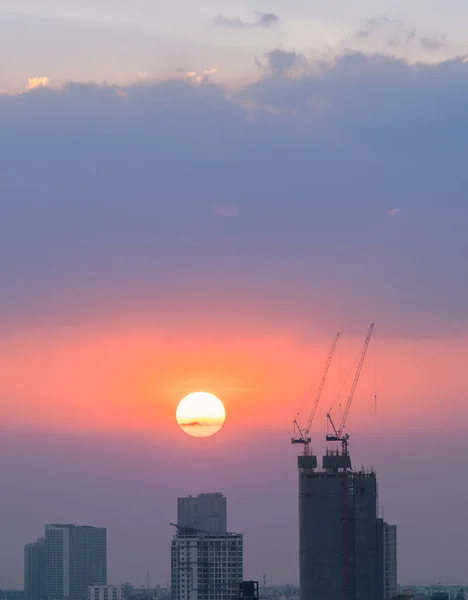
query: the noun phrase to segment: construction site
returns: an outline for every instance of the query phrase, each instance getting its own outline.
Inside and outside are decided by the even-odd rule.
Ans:
[[[397,596],[396,526],[385,523],[378,513],[377,478],[374,471],[353,471],[349,445],[349,435],[346,431],[347,420],[358,384],[374,328],[373,322],[369,327],[359,358],[340,423],[336,426],[329,411],[327,418],[329,431],[326,435],[327,449],[319,464],[318,458],[311,450],[310,431],[341,333],[337,333],[326,358],[307,424],[303,428],[299,425],[297,416],[294,422],[294,435],[290,442],[303,447],[297,463],[299,474],[299,556],[300,600],[388,600]]]

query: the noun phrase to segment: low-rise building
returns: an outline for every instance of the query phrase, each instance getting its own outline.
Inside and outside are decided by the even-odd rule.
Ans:
[[[123,585],[93,585],[88,587],[88,600],[127,600],[127,586]]]

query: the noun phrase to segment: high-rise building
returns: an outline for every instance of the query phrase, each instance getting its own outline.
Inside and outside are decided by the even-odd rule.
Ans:
[[[44,538],[39,538],[37,542],[31,543],[26,545],[24,551],[24,587],[26,600],[43,600],[45,591],[45,571],[44,556],[45,542]]]
[[[386,523],[383,519],[378,519],[377,526],[377,535],[379,550],[378,562],[380,585],[378,597],[387,600],[393,600],[398,596],[397,575],[397,527]]]
[[[323,457],[322,469],[317,470],[317,458],[312,455],[303,455],[298,457],[299,477],[300,574],[300,600],[382,600],[383,549],[380,541],[377,514],[377,480],[374,472],[352,472],[349,454],[330,452]]]
[[[172,583],[172,600],[231,600],[237,597],[239,586],[243,579],[243,534],[229,533],[206,533],[193,530],[191,534],[187,527],[178,531],[172,541],[171,569]]]
[[[225,496],[221,492],[200,494],[196,497],[189,496],[182,498],[178,498],[177,505],[177,524],[179,528],[186,527],[213,533],[227,533],[227,501]]]
[[[219,493],[200,494],[196,497],[178,498],[177,507],[178,511],[177,530],[172,541],[171,567],[172,577],[172,600],[232,600],[237,597],[243,577],[243,534],[227,533],[227,501],[223,494]]]
[[[383,565],[384,587],[384,600],[390,600],[395,599],[398,593],[397,576],[397,526],[388,524],[383,521]]]
[[[96,584],[107,585],[107,552],[106,529],[87,526],[63,525],[46,525],[45,538],[45,587],[46,595],[49,599],[68,598],[75,600],[88,600],[88,586]]]

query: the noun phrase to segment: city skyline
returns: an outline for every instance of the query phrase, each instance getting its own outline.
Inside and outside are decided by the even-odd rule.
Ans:
[[[260,524],[263,529],[263,534],[260,540],[253,536],[246,535],[246,578],[260,578],[265,573],[271,583],[281,584],[298,582],[297,567],[293,558],[289,563],[282,561],[282,567],[273,570],[269,569],[270,560],[263,556],[259,565],[259,553],[272,545],[274,537],[271,531],[271,522],[274,521],[287,547],[295,556],[297,540],[297,482],[294,477],[296,455],[285,449],[282,459],[279,463],[285,488],[281,497],[280,509],[287,508],[278,512],[271,506],[265,510],[262,499],[263,494],[272,492],[274,483],[270,475],[253,470],[258,479],[258,486],[252,488],[251,496],[245,493],[240,495],[235,482],[229,481],[229,477],[217,478],[218,482],[225,482],[215,487],[226,489],[234,504],[231,511],[236,530],[247,530]],[[398,508],[400,479],[391,466],[380,474],[379,513],[384,514],[385,518],[398,523],[403,542],[400,546],[400,557],[405,556],[405,551],[411,542],[410,538],[416,524],[410,521],[404,507]],[[171,538],[172,532],[168,521],[175,519],[156,519],[153,524],[158,535],[158,543],[149,546],[144,521],[149,515],[141,520],[140,528],[127,533],[121,542],[133,535],[138,548],[146,547],[148,554],[145,563],[151,571],[152,580],[161,585],[168,583],[169,565],[167,559],[160,559],[165,546]],[[128,505],[125,510],[122,503],[107,495],[105,489],[99,486],[99,468],[92,480],[95,487],[97,482],[101,497],[97,503],[95,495],[87,496],[86,511],[92,515],[96,510],[103,515],[98,523],[109,523],[109,506],[116,508],[134,523],[136,514]],[[121,580],[129,581],[146,585],[146,577],[147,569],[141,570],[132,567],[132,557],[124,553],[121,560],[110,561],[110,581]],[[376,439],[359,440],[360,435],[354,434],[351,439],[352,449],[356,465],[370,463],[366,456],[368,448],[377,443]],[[212,481],[212,464],[207,462],[205,466],[195,470],[191,492],[202,490],[200,481]],[[15,586],[13,579],[11,584],[3,587],[21,587],[22,575],[22,545],[20,551],[12,555],[10,547],[8,557],[13,570],[18,572]],[[255,515],[255,507],[263,506],[263,516],[259,523],[259,518],[250,519],[242,517],[239,505],[248,501]],[[432,577],[425,580],[410,573],[405,575],[405,561],[401,558],[403,577],[399,577],[401,583],[413,583],[415,579],[428,585],[437,583]],[[143,450],[147,456],[157,456],[157,449],[148,438],[145,443],[140,439],[139,451]],[[258,459],[262,461],[270,460],[268,449],[271,449],[271,440],[264,438],[264,452],[257,452]],[[182,467],[185,453],[191,445],[182,444],[180,453],[171,455]],[[83,452],[90,440],[80,442],[75,438],[76,450]],[[462,578],[444,580],[439,576],[436,580],[455,585],[463,583]],[[380,448],[380,461],[384,461],[386,453],[391,452],[392,445]],[[255,430],[250,430],[243,437],[235,436],[244,445]],[[276,446],[286,445],[289,440],[276,435]],[[120,520],[114,521],[114,534],[118,540],[118,532],[121,527]],[[168,514],[174,514],[173,497],[168,502]],[[112,455],[108,450],[106,460],[101,464],[111,465]],[[105,442],[115,449],[116,440],[110,437]],[[249,460],[248,455],[249,450],[240,453],[241,460]],[[240,457],[231,454],[228,464],[237,461]],[[102,450],[103,446],[102,441],[95,439],[94,444]],[[138,472],[137,478],[133,477],[133,482],[144,476],[144,472]],[[325,448],[324,441],[313,446]],[[438,496],[436,492],[432,501],[438,502]],[[111,548],[110,553],[115,556],[114,552],[119,548]],[[441,458],[447,459],[449,455],[442,453]],[[418,460],[417,451],[413,456],[413,460]],[[418,457],[423,458],[423,446]],[[54,464],[54,458],[50,454],[50,461]],[[131,463],[131,456],[139,456],[132,453],[128,459]],[[406,450],[409,454],[411,447],[411,443]],[[382,507],[383,496],[386,500]],[[19,540],[21,544],[28,540]]]
[[[177,518],[173,499],[220,489],[229,498],[230,528],[245,533],[244,578],[277,583],[298,582],[297,454],[290,444],[295,417],[306,423],[318,377],[335,332],[342,332],[310,434],[312,451],[320,457],[326,452],[327,412],[339,423],[366,325],[375,321],[376,328],[346,427],[355,469],[374,468],[379,477],[378,516],[398,525],[399,583],[464,583],[468,542],[464,529],[468,484],[463,477],[468,446],[463,435],[468,391],[465,362],[468,350],[468,214],[466,173],[468,78],[467,4],[461,0],[359,0],[355,2],[264,0],[0,0],[0,49],[7,58],[0,67],[0,205],[2,212],[0,243],[0,471],[5,490],[0,513],[0,588],[21,587],[24,544],[41,537],[46,523],[87,523],[109,529],[109,581],[146,584],[146,574],[161,584],[169,583],[171,525]],[[210,438],[190,439],[175,422],[180,401],[194,392],[207,392],[220,398],[227,415],[221,430]]]

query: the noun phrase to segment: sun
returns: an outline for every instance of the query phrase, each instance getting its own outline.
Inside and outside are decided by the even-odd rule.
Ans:
[[[212,394],[207,392],[193,392],[182,399],[177,408],[176,413],[176,421],[184,432],[194,437],[208,437],[217,433],[223,427],[226,417],[226,412],[223,404],[219,398]]]

